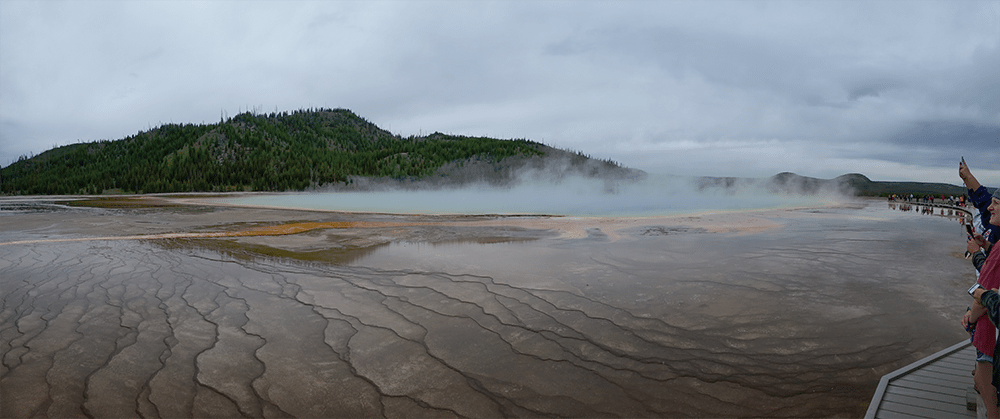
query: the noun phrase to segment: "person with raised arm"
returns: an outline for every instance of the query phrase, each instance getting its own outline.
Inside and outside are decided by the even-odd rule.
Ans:
[[[999,229],[990,223],[991,213],[988,209],[991,203],[992,195],[985,186],[983,186],[971,172],[963,157],[960,162],[959,175],[968,189],[969,202],[979,210],[979,221],[978,225],[974,222],[975,229],[983,236],[980,243],[981,247],[988,247],[995,243],[1000,236]]]
[[[990,217],[1000,209],[1000,189],[996,189],[993,194],[989,194],[986,189],[971,173],[963,158],[960,164],[959,174],[970,191],[970,200],[980,211],[980,217],[982,224],[982,234],[976,232],[970,236],[967,242],[967,251],[972,254],[972,262],[978,273],[977,284],[982,287],[974,292],[975,302],[962,318],[962,326],[972,334],[972,342],[977,352],[974,376],[975,387],[982,397],[987,411],[987,418],[995,419],[1000,418],[999,398],[997,390],[998,378],[997,374],[998,360],[996,346],[997,320],[1000,320],[1000,312],[992,313],[980,302],[981,290],[1000,289],[1000,252],[991,252],[996,236],[995,232],[1000,224],[1000,217]]]

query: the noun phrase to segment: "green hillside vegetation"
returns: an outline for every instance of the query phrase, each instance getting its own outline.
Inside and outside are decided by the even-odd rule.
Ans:
[[[464,161],[500,162],[509,157],[541,156],[553,149],[532,141],[459,136],[436,133],[426,136],[404,138],[390,133],[345,109],[320,109],[266,114],[243,113],[215,125],[167,124],[120,140],[73,144],[53,149],[32,157],[25,156],[0,171],[0,192],[7,194],[97,194],[112,190],[134,193],[260,191],[300,190],[325,185],[350,183],[354,177],[410,179],[430,176],[446,164]],[[607,166],[620,167],[613,162],[604,161]]]

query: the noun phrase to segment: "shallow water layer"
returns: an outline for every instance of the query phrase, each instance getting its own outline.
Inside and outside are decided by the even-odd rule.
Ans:
[[[301,248],[308,237],[147,240],[101,240],[0,246],[1,416],[96,417],[262,417],[428,417],[571,416],[575,417],[862,416],[881,375],[965,338],[957,322],[968,301],[963,290],[975,280],[969,263],[961,258],[964,235],[956,219],[891,211],[884,202],[870,201],[862,206],[768,213],[779,226],[765,231],[715,233],[678,224],[624,226],[613,233],[594,226],[581,238],[503,230],[426,226],[404,231],[362,230],[311,237],[321,243],[349,243],[341,235],[383,235],[406,238],[363,248],[346,258],[296,258],[293,250],[278,256],[261,248]],[[65,237],[95,230],[32,212],[6,217],[1,238]],[[82,212],[78,221],[101,227],[163,212]],[[206,219],[209,213],[162,215]],[[479,236],[520,240],[471,240]],[[257,217],[281,218],[262,211]]]
[[[478,188],[432,190],[392,190],[377,192],[329,192],[266,194],[217,199],[221,203],[239,205],[336,211],[376,212],[403,214],[541,214],[579,216],[646,216],[680,214],[714,210],[757,209],[814,206],[830,202],[834,197],[779,194],[756,191],[738,192],[712,189],[705,191],[694,191],[688,186],[677,183],[659,184],[621,185],[609,191],[587,182],[579,181],[556,185],[527,185],[506,189]]]

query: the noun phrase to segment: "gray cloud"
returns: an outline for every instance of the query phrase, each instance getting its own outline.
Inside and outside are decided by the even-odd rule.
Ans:
[[[1000,118],[1000,77],[1000,6],[994,2],[680,2],[557,2],[52,2],[2,1],[0,7],[0,163],[78,140],[117,139],[165,122],[208,122],[252,107],[266,111],[318,107],[345,107],[389,130],[405,135],[436,131],[537,140],[658,173],[765,177],[785,170],[822,178],[858,171],[877,179],[957,182],[953,163],[961,156],[981,162],[979,175],[989,183],[1000,184],[996,147]]]

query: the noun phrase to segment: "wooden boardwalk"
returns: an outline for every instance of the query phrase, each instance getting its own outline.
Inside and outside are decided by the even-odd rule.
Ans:
[[[873,397],[866,415],[865,419],[886,418],[977,418],[977,411],[966,408],[969,402],[976,403],[975,393],[970,391],[973,385],[972,371],[974,367],[975,349],[967,340],[893,372],[883,376]]]

